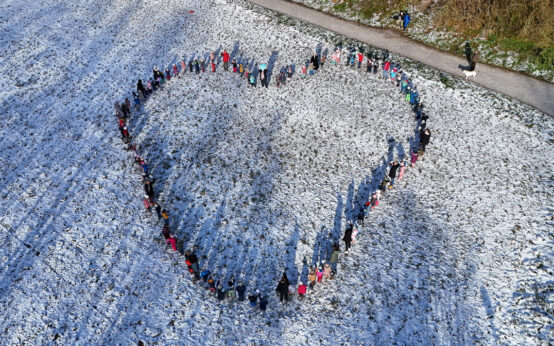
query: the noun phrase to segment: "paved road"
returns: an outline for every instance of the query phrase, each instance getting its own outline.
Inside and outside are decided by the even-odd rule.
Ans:
[[[401,33],[393,30],[374,28],[333,16],[287,0],[249,0],[250,2],[318,26],[379,48],[387,49],[391,52],[420,62],[431,67],[456,76],[464,77],[459,65],[467,66],[467,62],[464,58],[438,50],[404,37]],[[486,88],[508,95],[541,111],[554,117],[554,85],[550,83],[529,77],[519,73],[509,71],[489,65],[477,63],[477,75],[475,83]]]

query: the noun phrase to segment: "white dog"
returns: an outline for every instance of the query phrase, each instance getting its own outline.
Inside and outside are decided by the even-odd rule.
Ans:
[[[465,80],[466,79],[470,77],[473,77],[474,80],[476,76],[476,70],[472,71],[468,71],[464,70],[463,72],[465,76]]]

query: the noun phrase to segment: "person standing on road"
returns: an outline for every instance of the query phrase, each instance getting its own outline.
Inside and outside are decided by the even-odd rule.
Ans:
[[[465,47],[465,55],[468,63],[471,67],[471,63],[472,53],[473,53],[469,42],[466,42]]]
[[[474,71],[476,66],[477,61],[478,62],[480,55],[480,53],[476,50],[473,54],[471,58],[470,69],[470,71]]]

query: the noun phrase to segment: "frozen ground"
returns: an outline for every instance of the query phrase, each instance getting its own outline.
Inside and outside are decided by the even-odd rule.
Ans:
[[[371,215],[352,252],[340,261],[337,279],[319,286],[303,300],[281,307],[272,293],[268,312],[263,314],[237,302],[220,304],[191,280],[181,257],[162,248],[160,226],[142,210],[140,177],[128,152],[124,151],[112,112],[113,101],[127,96],[137,77],[149,77],[151,68],[222,47],[252,61],[273,61],[276,67],[304,60],[317,46],[330,47],[340,38],[265,12],[255,12],[242,2],[211,1],[125,2],[59,2],[55,5],[28,1],[7,1],[1,9],[1,82],[7,86],[0,95],[2,115],[0,149],[3,210],[0,216],[0,293],[2,344],[26,343],[95,344],[138,342],[224,344],[238,343],[307,344],[363,343],[372,344],[547,343],[552,336],[552,136],[554,125],[550,118],[506,98],[456,80],[442,81],[437,73],[405,60],[401,64],[413,76],[426,104],[432,136],[428,153]],[[295,79],[283,89],[248,89],[238,76],[206,73],[173,80],[153,96],[140,114],[133,115],[130,129],[159,179],[155,186],[163,203],[171,207],[173,231],[207,257],[200,259],[222,278],[232,274],[271,294],[282,270],[305,275],[303,260],[316,261],[326,252],[328,235],[344,231],[344,220],[381,174],[383,162],[408,151],[414,128],[409,109],[394,87],[362,72],[336,65],[306,80]]]

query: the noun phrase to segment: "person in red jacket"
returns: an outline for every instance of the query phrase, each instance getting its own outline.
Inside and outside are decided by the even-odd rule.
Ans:
[[[223,58],[224,68],[224,69],[227,73],[228,69],[230,60],[230,57],[227,51],[225,49],[221,54]]]
[[[305,285],[301,282],[299,282],[298,291],[298,293],[299,297],[303,297],[306,293],[307,288],[306,285]]]
[[[358,68],[360,68],[363,61],[363,54],[362,52],[358,52],[357,54],[358,58]]]

